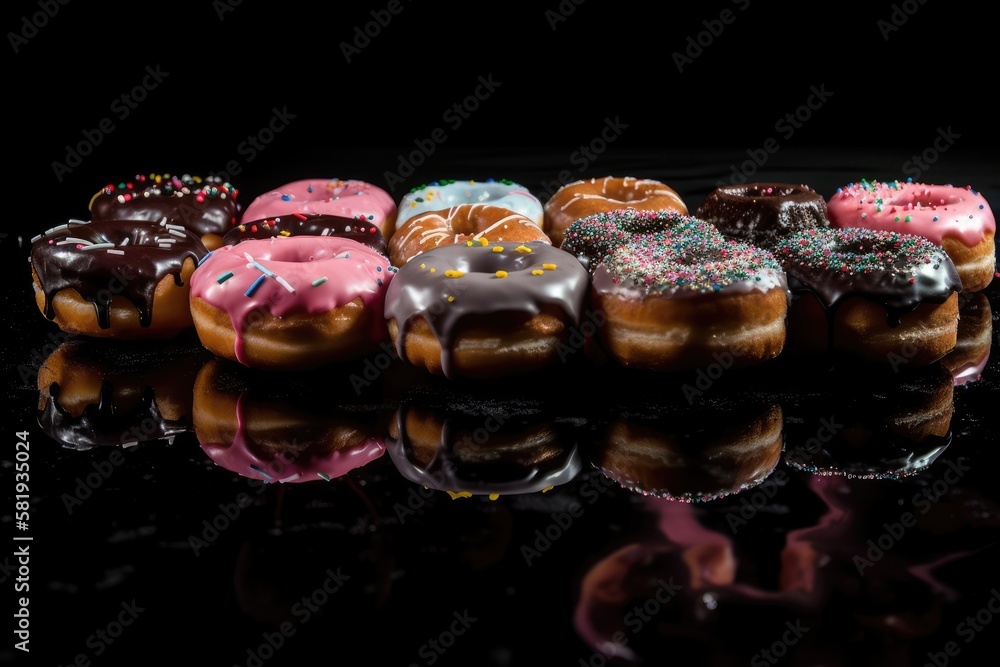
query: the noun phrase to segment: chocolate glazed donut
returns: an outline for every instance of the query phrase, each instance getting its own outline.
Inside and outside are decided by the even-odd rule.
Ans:
[[[119,334],[113,325],[114,298],[123,296],[137,308],[139,328],[153,335],[153,304],[162,280],[172,275],[174,286],[186,288],[187,277],[209,252],[195,235],[175,225],[127,220],[108,220],[90,223],[75,221],[53,228],[34,238],[30,256],[37,303],[45,316],[70,333],[111,336]],[[65,289],[94,305],[98,330],[79,329],[59,313],[58,302]],[[192,325],[189,309],[185,319],[182,312],[175,331],[166,335],[172,335]],[[144,334],[139,330],[127,332],[134,337]],[[187,298],[186,292],[183,297],[185,311]]]
[[[784,183],[752,183],[747,185],[720,187],[710,193],[697,211],[697,217],[714,225],[725,235],[747,241],[766,248],[772,248],[778,241],[792,233],[805,229],[831,226],[827,217],[827,204],[823,197],[807,186]]]
[[[334,215],[314,213],[305,214],[295,213],[293,214],[241,223],[228,232],[223,239],[223,245],[234,245],[244,240],[273,238],[279,236],[331,236],[350,239],[366,245],[382,255],[388,257],[388,252],[382,233],[376,225],[366,220]]]

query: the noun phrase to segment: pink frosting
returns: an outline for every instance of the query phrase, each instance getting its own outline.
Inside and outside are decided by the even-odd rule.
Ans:
[[[307,214],[313,213],[363,219],[373,223],[380,229],[385,240],[389,240],[394,231],[397,207],[392,197],[380,187],[358,180],[319,179],[306,179],[289,183],[259,196],[250,203],[241,219],[250,221],[289,215],[296,213]]]
[[[961,241],[965,246],[972,247],[982,242],[986,233],[995,233],[996,223],[989,205],[981,194],[968,186],[964,188],[947,185],[933,185],[900,181],[886,182],[864,181],[838,189],[828,203],[828,216],[833,227],[855,227],[919,235],[941,246],[943,238],[953,238]]]
[[[344,476],[350,471],[365,465],[383,455],[385,451],[384,439],[370,438],[358,446],[331,451],[315,446],[294,454],[278,452],[262,456],[257,453],[258,448],[246,432],[247,422],[243,407],[244,394],[240,394],[236,404],[237,430],[232,443],[202,443],[202,448],[215,463],[242,476],[270,483],[277,482],[286,483],[333,479]]]
[[[395,271],[386,258],[369,247],[349,239],[334,237],[301,236],[279,237],[270,239],[252,239],[233,246],[224,246],[209,254],[191,276],[191,296],[200,298],[229,315],[236,333],[235,352],[237,359],[244,364],[243,335],[247,321],[255,313],[268,312],[276,318],[299,314],[321,314],[340,307],[360,297],[363,303],[383,313],[385,295]],[[373,332],[374,339],[382,339],[386,336],[380,331]],[[381,318],[375,318],[376,322],[385,323]]]

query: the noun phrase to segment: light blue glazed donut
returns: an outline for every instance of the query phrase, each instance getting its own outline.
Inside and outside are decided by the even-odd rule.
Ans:
[[[529,218],[541,229],[543,225],[544,211],[541,202],[523,186],[507,179],[478,181],[466,180],[460,181],[445,179],[417,187],[405,195],[399,204],[396,224],[397,230],[407,219],[426,212],[441,210],[464,204],[487,204],[504,208]]]

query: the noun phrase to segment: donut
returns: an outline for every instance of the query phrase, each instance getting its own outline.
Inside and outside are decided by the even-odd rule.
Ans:
[[[937,361],[956,346],[958,319],[958,294],[961,284],[955,267],[942,248],[919,236],[856,228],[807,230],[793,234],[776,245],[775,254],[787,272],[793,299],[789,312],[789,337],[795,348],[805,351],[835,352],[877,363],[925,365]]]
[[[98,337],[126,339],[173,337],[193,326],[189,305],[189,281],[198,264],[209,252],[194,233],[174,224],[127,220],[108,220],[88,222],[72,220],[33,238],[30,258],[36,303],[43,314],[66,332]]]
[[[611,176],[577,181],[563,186],[552,195],[544,206],[544,229],[554,245],[561,246],[566,229],[576,220],[595,214],[625,208],[652,211],[672,211],[682,214],[688,214],[687,206],[672,188],[656,180]]]
[[[598,339],[611,358],[626,367],[663,371],[691,371],[716,362],[720,355],[731,355],[734,368],[753,365],[776,357],[784,347],[787,304],[786,278],[779,264],[768,251],[723,237],[715,228],[702,220],[670,211],[640,211],[630,208],[590,215],[571,224],[562,248],[585,258],[592,274],[591,307],[607,316],[607,323],[597,331]]]
[[[524,186],[507,179],[495,180],[491,178],[484,181],[464,180],[460,181],[445,179],[413,188],[400,201],[397,228],[408,219],[425,213],[467,204],[487,204],[506,209],[529,219],[539,228],[543,228],[544,216],[542,203]]]
[[[258,220],[298,214],[324,214],[355,219],[374,224],[380,231],[386,242],[391,238],[395,230],[397,210],[394,200],[386,191],[374,185],[360,180],[320,179],[305,179],[288,183],[255,198],[246,209],[243,216],[243,220]]]
[[[709,194],[699,208],[696,215],[719,229],[724,235],[765,248],[772,248],[777,241],[793,232],[811,228],[830,226],[827,214],[827,205],[824,197],[807,186],[784,183],[753,183],[744,185],[720,187]]]
[[[132,180],[107,185],[92,197],[89,207],[93,220],[129,219],[160,223],[165,218],[168,223],[180,225],[199,236],[209,251],[221,245],[222,238],[236,222],[239,214],[238,189],[216,176],[203,177],[187,175],[153,174],[137,174]]]
[[[470,377],[485,378],[526,373],[558,362],[571,332],[581,322],[589,279],[586,269],[571,255],[544,243],[492,243],[483,242],[443,246],[426,251],[421,257],[402,266],[386,294],[385,314],[391,336],[400,359],[445,377]]]
[[[489,204],[464,204],[437,211],[430,211],[408,218],[397,227],[397,231],[389,245],[390,257],[394,266],[400,267],[424,251],[443,245],[464,243],[470,241],[478,243],[482,240],[501,242],[507,241],[521,243],[539,242],[550,243],[548,237],[531,219],[505,208]]]
[[[382,316],[385,293],[395,272],[386,257],[351,239],[318,236],[280,236],[268,239],[254,239],[217,249],[204,261],[191,279],[191,309],[196,330],[204,346],[219,356],[247,366],[280,369],[304,368],[358,358],[374,350],[387,338],[385,321]]]
[[[279,217],[242,222],[229,231],[223,239],[223,245],[233,245],[249,239],[266,239],[281,236],[330,236],[354,240],[368,246],[385,257],[389,254],[382,233],[376,225],[353,218],[332,215],[311,213],[307,214],[296,213]]]
[[[956,386],[962,385],[979,380],[989,360],[993,334],[993,318],[989,299],[984,293],[959,294],[959,320],[956,346],[954,350],[943,358],[942,362],[953,375]]]
[[[996,223],[990,207],[983,196],[969,186],[936,185],[896,181],[882,182],[862,180],[858,183],[851,183],[837,190],[827,203],[832,227],[845,228],[854,227],[921,236],[942,247],[956,267],[965,292],[981,291],[992,281],[996,267],[995,242]]]
[[[384,431],[365,419],[366,412],[345,410],[319,401],[311,404],[277,395],[275,390],[245,382],[219,358],[206,363],[197,376],[193,391],[193,418],[194,432],[203,450],[216,465],[248,478],[269,483],[299,483],[311,481],[329,481],[380,458],[385,452]]]

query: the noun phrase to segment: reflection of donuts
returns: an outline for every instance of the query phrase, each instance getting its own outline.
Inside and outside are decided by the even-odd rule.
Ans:
[[[30,257],[36,302],[42,313],[66,332],[125,339],[173,337],[192,326],[189,298],[189,280],[197,265],[209,253],[194,234],[170,223],[120,220],[107,220],[100,222],[72,221],[49,230],[33,239]]]
[[[423,253],[419,259],[402,266],[389,288],[385,301],[385,316],[400,358],[434,373],[452,377],[493,377],[526,373],[558,362],[573,328],[580,323],[589,280],[587,272],[573,256],[542,242],[526,244],[504,243],[442,246]]]
[[[623,487],[648,495],[686,502],[696,502],[714,500],[753,487],[767,478],[779,461],[783,444],[783,419],[781,406],[775,404],[762,410],[744,415],[723,410],[700,411],[697,420],[690,419],[682,412],[650,419],[646,416],[621,416],[612,422],[601,437],[593,464]]]
[[[366,245],[382,255],[389,255],[381,232],[376,225],[356,219],[333,215],[312,213],[308,214],[295,213],[274,218],[242,222],[227,233],[223,240],[223,245],[233,245],[249,239],[266,239],[282,236],[331,236],[350,239]]]
[[[875,363],[890,364],[900,358],[913,365],[924,365],[938,360],[955,347],[958,322],[958,292],[961,287],[954,265],[941,248],[918,236],[860,229],[815,229],[796,233],[778,243],[774,252],[788,274],[789,286],[794,296],[788,319],[789,345],[807,351],[837,351]]]
[[[752,183],[747,185],[721,187],[710,193],[698,209],[697,216],[716,226],[723,234],[770,249],[781,238],[799,230],[818,227],[829,227],[826,200],[808,186],[783,183]]]
[[[239,367],[228,366],[222,360],[214,359],[201,370],[194,387],[194,429],[203,449],[215,463],[242,476],[267,482],[302,482],[337,478],[380,457],[385,451],[383,427],[347,410],[333,409],[328,405],[315,406],[310,410],[301,400],[283,399],[265,386],[255,385],[253,378]]]
[[[993,321],[989,299],[981,293],[959,295],[959,320],[956,346],[954,351],[944,357],[941,362],[953,373],[956,385],[962,385],[979,379],[989,359],[993,333]]]
[[[44,361],[38,372],[39,404],[39,422],[45,432],[66,447],[81,449],[103,446],[129,446],[142,442],[161,440],[172,441],[175,435],[188,431],[191,424],[192,392],[195,376],[206,356],[201,346],[151,349],[132,345],[99,345],[92,341],[79,341],[63,344]]]
[[[94,195],[90,203],[90,210],[94,220],[124,219],[158,223],[165,218],[168,223],[181,226],[195,234],[209,250],[220,246],[222,238],[236,221],[239,211],[237,200],[238,190],[218,177],[181,176],[155,173],[137,175],[130,181],[107,185]]]

